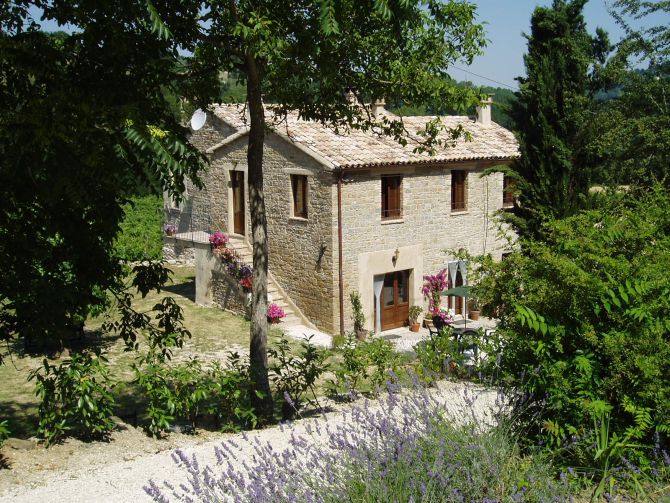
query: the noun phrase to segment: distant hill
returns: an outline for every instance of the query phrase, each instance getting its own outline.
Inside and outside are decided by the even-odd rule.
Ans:
[[[493,95],[492,119],[497,123],[509,129],[513,126],[509,116],[509,112],[512,102],[516,99],[513,90],[497,87],[477,87],[471,81],[459,82],[459,85],[480,89],[484,93]],[[244,82],[239,80],[237,75],[226,72],[221,74],[221,101],[229,103],[240,103],[246,100],[246,87]],[[400,115],[438,115],[463,114],[463,112],[434,104],[404,105],[399,106],[393,103],[388,103],[387,108],[391,111]],[[476,116],[476,110],[472,108],[464,113],[471,116]]]
[[[460,82],[457,84],[467,87],[477,88],[486,94],[492,94],[493,98],[492,119],[497,123],[509,129],[512,129],[512,122],[509,116],[509,111],[512,103],[516,98],[514,93],[511,89],[489,87],[487,86],[482,87],[476,86],[470,82]],[[435,103],[414,105],[399,105],[390,102],[387,107],[391,111],[400,115],[450,115],[455,114],[460,115],[465,114],[471,116],[475,116],[476,112],[475,108],[464,111],[458,110]]]

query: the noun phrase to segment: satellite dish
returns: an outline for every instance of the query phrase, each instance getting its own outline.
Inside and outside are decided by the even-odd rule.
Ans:
[[[207,119],[207,113],[200,109],[197,109],[193,114],[190,121],[191,128],[195,131],[201,129],[204,125]]]

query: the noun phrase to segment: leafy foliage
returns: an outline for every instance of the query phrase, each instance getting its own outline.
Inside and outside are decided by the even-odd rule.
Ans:
[[[120,230],[114,246],[116,255],[121,259],[127,261],[161,260],[163,243],[161,229],[163,223],[162,202],[160,197],[152,195],[134,197],[123,207],[124,217],[120,225]]]
[[[114,424],[111,419],[114,402],[110,387],[111,383],[107,369],[104,364],[105,359],[101,355],[85,352],[73,354],[57,366],[52,365],[44,358],[42,367],[34,370],[30,374],[30,380],[36,380],[35,393],[40,400],[38,432],[45,438],[47,445],[55,444],[68,434],[86,439],[103,437],[114,428]]]
[[[0,447],[1,447],[4,441],[9,437],[10,433],[9,424],[7,420],[3,420],[1,421],[0,422]]]
[[[398,364],[398,357],[391,343],[384,339],[376,337],[369,340],[361,341],[357,340],[355,333],[348,333],[341,349],[342,361],[334,370],[335,379],[329,382],[330,393],[337,394],[344,392],[357,392],[371,389],[376,392],[384,386],[389,381]]]
[[[251,386],[247,362],[243,362],[238,353],[229,353],[225,367],[218,362],[212,363],[205,367],[196,357],[185,363],[172,365],[162,362],[150,363],[141,367],[136,367],[136,382],[144,391],[148,399],[148,403],[146,412],[148,420],[146,430],[154,436],[159,436],[176,421],[186,421],[191,429],[196,428],[199,416],[206,413],[216,418],[217,424],[227,429],[233,429],[240,425],[255,427],[257,419],[249,400],[249,390]]]
[[[587,133],[588,152],[599,169],[601,182],[611,184],[634,184],[647,186],[659,181],[668,182],[667,167],[670,156],[669,112],[667,97],[670,90],[670,31],[666,24],[653,24],[666,17],[670,10],[669,2],[651,2],[639,0],[616,0],[609,10],[625,33],[624,39],[618,44],[616,55],[608,70],[611,79],[621,90],[613,100],[601,103]],[[649,66],[640,71],[639,66],[645,63]]]
[[[282,419],[291,419],[295,413],[299,411],[304,402],[306,393],[310,392],[314,400],[318,403],[315,387],[316,382],[322,374],[328,370],[328,366],[325,362],[327,354],[311,343],[312,335],[305,341],[301,341],[301,354],[293,354],[286,336],[283,333],[275,348],[271,348],[268,353],[275,361],[270,367],[271,378],[276,390],[282,401]]]
[[[126,195],[136,193],[138,186],[155,188],[156,179],[162,189],[178,199],[187,176],[198,183],[197,173],[204,165],[204,158],[185,140],[187,131],[173,113],[167,95],[167,87],[176,95],[187,80],[179,76],[176,38],[182,38],[196,24],[197,9],[171,13],[164,2],[147,3],[116,0],[101,5],[83,1],[64,2],[38,1],[31,4],[45,19],[71,25],[72,33],[47,34],[31,16],[27,2],[4,2],[0,10],[0,149],[4,158],[0,181],[6,195],[0,203],[0,256],[4,265],[0,277],[0,339],[17,337],[26,341],[29,349],[40,351],[46,346],[57,349],[71,344],[72,335],[78,332],[91,307],[105,305],[105,290],[119,288],[124,274],[113,244],[123,221]],[[175,38],[151,31],[152,24],[158,28],[158,13]]]
[[[667,271],[670,266],[670,198],[664,189],[657,187],[648,193],[610,194],[600,207],[548,225],[547,242],[524,242],[521,250],[492,268],[482,281],[492,296],[490,300],[500,316],[499,332],[504,342],[501,361],[507,386],[527,397],[519,411],[531,439],[539,437],[552,448],[560,447],[563,439],[572,436],[583,438],[591,428],[593,419],[609,413],[612,439],[628,439],[642,445],[651,445],[655,432],[667,432],[670,413],[670,334]],[[633,449],[636,456],[645,457],[644,449]]]

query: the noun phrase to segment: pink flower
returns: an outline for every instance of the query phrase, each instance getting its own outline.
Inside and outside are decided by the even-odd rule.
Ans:
[[[215,248],[224,246],[228,243],[229,239],[228,235],[223,233],[220,231],[216,231],[214,234],[210,235],[209,240],[210,244]]]
[[[273,320],[279,319],[285,317],[286,315],[283,309],[279,306],[274,303],[271,303],[268,307],[267,311],[267,315],[268,319]]]
[[[444,269],[437,274],[433,275],[427,275],[423,276],[424,284],[421,291],[425,298],[427,298],[429,302],[429,312],[438,312],[441,301],[441,292],[448,287],[447,273],[447,269]]]

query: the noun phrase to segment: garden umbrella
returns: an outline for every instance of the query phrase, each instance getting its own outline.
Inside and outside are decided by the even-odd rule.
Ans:
[[[444,291],[442,293],[443,296],[452,296],[465,297],[466,299],[464,309],[465,314],[464,315],[465,324],[465,328],[467,328],[467,298],[469,297],[472,287],[469,285],[458,286]]]

